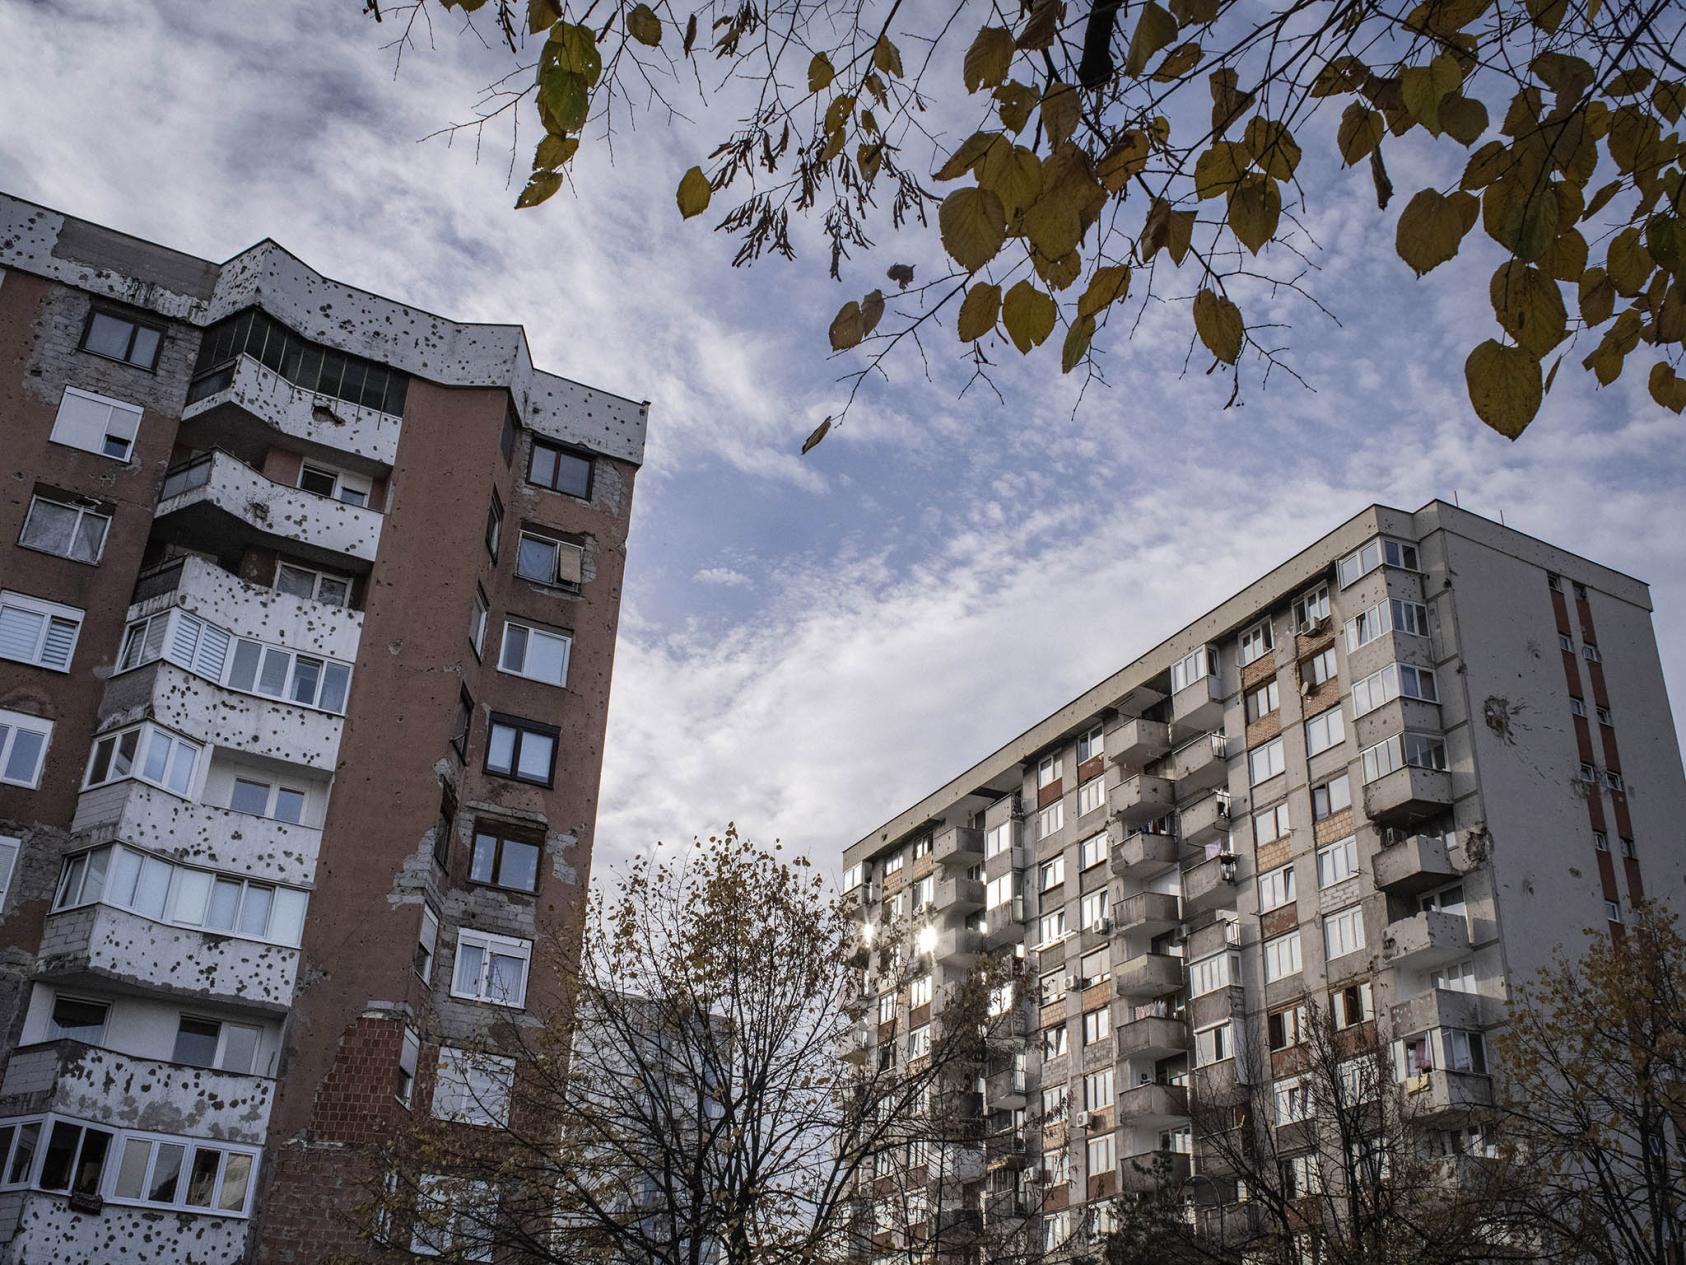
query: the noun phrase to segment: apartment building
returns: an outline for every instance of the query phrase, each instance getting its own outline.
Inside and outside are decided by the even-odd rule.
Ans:
[[[0,843],[0,1261],[315,1262],[335,1252],[377,1259],[359,1210],[375,1179],[359,1146],[399,1131],[410,1114],[491,1102],[518,1071],[510,1061],[466,1057],[450,1043],[532,1021],[558,1000],[533,965],[576,932],[585,895],[631,499],[646,427],[646,406],[535,369],[520,327],[455,323],[327,279],[269,240],[218,265],[9,197],[0,203]]]
[[[1206,1166],[1190,1113],[1190,1078],[1267,1078],[1264,1101],[1292,1105],[1308,1010],[1372,1040],[1433,1135],[1455,1154],[1502,1071],[1487,1040],[1513,987],[1594,926],[1616,935],[1642,895],[1686,904],[1686,782],[1642,582],[1437,500],[1412,513],[1373,505],[847,849],[844,888],[866,927],[903,926],[914,960],[867,955],[863,1020],[843,1057],[890,1067],[928,1050],[945,988],[991,956],[1019,982],[998,1005],[1008,1022],[973,1097],[977,1162],[929,1196],[930,1221],[901,1218],[875,1182],[862,1191],[868,1240],[885,1256],[932,1239],[943,1211],[1030,1241],[1032,1254],[1078,1251],[1106,1227],[1106,1201],[1147,1184],[1141,1168],[1155,1161],[1207,1204],[1237,1200],[1235,1175]],[[950,1235],[941,1254],[977,1252]]]

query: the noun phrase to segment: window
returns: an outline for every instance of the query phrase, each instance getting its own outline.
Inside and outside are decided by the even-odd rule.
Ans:
[[[1290,863],[1267,871],[1258,876],[1259,908],[1263,912],[1283,906],[1295,900],[1294,869]]]
[[[1084,840],[1079,844],[1080,869],[1086,870],[1105,861],[1109,854],[1109,836],[1103,831]]]
[[[183,797],[190,797],[195,784],[196,762],[202,747],[148,722],[96,740],[84,784],[85,790],[131,776]]]
[[[495,714],[491,723],[485,766],[488,772],[549,787],[553,779],[558,731],[555,727]]]
[[[1447,767],[1445,744],[1440,738],[1425,735],[1408,733],[1395,736],[1363,752],[1362,757],[1365,782],[1372,782],[1405,766],[1444,771]]]
[[[1195,1066],[1205,1066],[1232,1058],[1234,1053],[1231,1025],[1227,1020],[1217,1025],[1195,1031]]]
[[[477,823],[474,839],[469,878],[471,882],[530,892],[536,892],[539,871],[540,845],[531,838],[518,835],[512,837],[506,828],[490,823]]]
[[[1326,959],[1331,960],[1365,947],[1365,939],[1362,906],[1354,905],[1323,917],[1323,924]]]
[[[1592,764],[1583,762],[1579,766],[1579,780],[1585,784],[1595,784],[1598,780],[1597,771]]]
[[[494,488],[489,505],[485,534],[485,543],[491,558],[495,562],[499,555],[503,518],[503,509],[500,498]]]
[[[1572,695],[1569,700],[1570,710],[1573,716],[1586,718],[1587,710],[1583,699]]]
[[[1086,1171],[1088,1176],[1092,1177],[1113,1172],[1117,1168],[1116,1151],[1116,1133],[1107,1133],[1097,1137],[1088,1139],[1086,1146]]]
[[[1595,708],[1596,718],[1600,725],[1609,727],[1614,725],[1611,710],[1605,707],[1600,706]]]
[[[419,1064],[420,1044],[416,1033],[406,1026],[401,1042],[396,1083],[394,1093],[398,1100],[408,1109],[413,1105],[414,1087]]]
[[[1109,907],[1109,891],[1103,888],[1083,896],[1080,903],[1081,925],[1086,929],[1100,929],[1107,920]]]
[[[1044,1059],[1058,1057],[1066,1054],[1068,1050],[1068,1038],[1066,1026],[1062,1023],[1042,1030],[1042,1055]]]
[[[1077,747],[1077,763],[1081,765],[1104,754],[1104,726],[1098,723],[1078,738]]]
[[[1267,1039],[1272,1050],[1280,1050],[1300,1044],[1307,1036],[1307,1007],[1302,1003],[1269,1014],[1267,1018]]]
[[[305,891],[178,867],[174,879],[170,905],[170,921],[211,931],[295,946],[299,943],[308,898]]]
[[[256,1065],[261,1030],[254,1026],[183,1014],[180,1018],[172,1058],[172,1062],[245,1074],[250,1074]]]
[[[881,1025],[895,1021],[897,1007],[895,993],[885,993],[878,998],[878,1020]]]
[[[365,507],[369,505],[372,491],[372,481],[366,477],[308,463],[302,465],[298,486],[303,490],[354,506]]]
[[[460,759],[466,761],[468,743],[470,735],[474,710],[474,703],[465,688],[459,691],[457,708],[452,725],[450,744]]]
[[[1080,818],[1102,807],[1105,802],[1105,777],[1097,775],[1079,786],[1078,795],[1078,811]]]
[[[1433,703],[1439,703],[1436,680],[1431,671],[1404,664],[1391,664],[1380,671],[1355,683],[1352,692],[1355,716],[1366,714],[1397,697],[1405,697]]]
[[[1558,637],[1561,650],[1573,653],[1574,649],[1574,644],[1572,636],[1566,633],[1559,632]]]
[[[928,835],[915,840],[912,846],[912,857],[916,861],[932,853],[933,843],[932,837]]]
[[[1479,1032],[1450,1028],[1442,1030],[1442,1050],[1445,1070],[1486,1074],[1487,1068],[1483,1035]]]
[[[1328,587],[1326,583],[1320,583],[1297,598],[1293,604],[1292,615],[1295,631],[1303,631],[1316,621],[1328,618],[1330,611]]]
[[[1041,975],[1039,979],[1039,1005],[1047,1005],[1057,1001],[1065,995],[1067,990],[1065,973],[1058,969]]]
[[[1086,1012],[1082,1016],[1082,1037],[1084,1047],[1106,1040],[1110,1033],[1110,1008],[1102,1008]]]
[[[1245,666],[1257,660],[1271,650],[1274,646],[1272,625],[1268,618],[1254,625],[1242,633],[1239,639],[1239,661],[1241,666]]]
[[[1266,982],[1273,982],[1302,970],[1300,935],[1298,929],[1263,942]]]
[[[456,959],[451,991],[454,996],[511,1007],[521,1007],[524,1003],[531,949],[529,941],[462,928],[458,932]]]
[[[569,450],[535,438],[532,445],[527,478],[532,484],[582,499],[590,500],[593,478],[593,460],[587,455]]]
[[[1062,884],[1064,880],[1064,857],[1061,855],[1041,864],[1038,873],[1038,891],[1045,891]]]
[[[922,1058],[930,1053],[932,1041],[931,1027],[928,1023],[910,1029],[908,1039],[908,1056],[910,1061],[914,1059]]]
[[[1279,1161],[1281,1177],[1281,1191],[1283,1199],[1292,1200],[1319,1193],[1322,1189],[1321,1175],[1316,1153],[1305,1153]]]
[[[1339,676],[1335,649],[1331,646],[1302,662],[1300,670],[1302,684],[1308,688],[1315,688]]]
[[[156,367],[162,340],[162,331],[155,326],[142,323],[114,313],[96,309],[91,311],[82,336],[81,349],[102,357],[119,361],[150,371]]]
[[[235,640],[225,683],[229,688],[343,715],[349,689],[350,665],[296,652],[278,646],[242,638]]]
[[[84,504],[71,504],[38,496],[33,496],[19,540],[22,546],[82,562],[97,563],[111,522],[110,516]]]
[[[301,823],[306,796],[304,791],[237,776],[234,780],[229,806],[232,811],[297,824]]]
[[[1171,666],[1172,693],[1177,692],[1216,672],[1216,654],[1207,646],[1202,646],[1182,658]]]
[[[1282,773],[1285,767],[1282,738],[1278,737],[1258,747],[1251,749],[1248,753],[1248,765],[1251,785],[1257,785]]]
[[[114,1135],[111,1131],[64,1120],[54,1120],[36,1184],[42,1190],[88,1196],[97,1195],[101,1187],[106,1160]]]
[[[1372,990],[1370,982],[1360,982],[1336,990],[1330,994],[1330,1011],[1333,1028],[1343,1030],[1357,1025],[1374,1017]]]
[[[1043,756],[1039,762],[1037,773],[1037,788],[1041,789],[1053,784],[1062,780],[1063,772],[1063,760],[1058,754]]]
[[[500,671],[557,686],[565,685],[572,638],[567,634],[528,623],[505,620],[499,666]]]
[[[984,838],[984,853],[986,858],[992,857],[1005,852],[1010,845],[1011,839],[1011,824],[1006,821],[986,831]]]
[[[1622,856],[1627,859],[1637,859],[1637,850],[1635,840],[1627,837],[1621,837],[1620,842]],[[0,885],[0,902],[3,902],[4,888]]]
[[[11,591],[0,591],[0,658],[9,659],[62,672],[68,672],[78,639],[84,613],[81,609],[49,602]]]
[[[1464,885],[1460,881],[1424,894],[1418,898],[1418,906],[1422,911],[1431,912],[1463,913],[1466,908]]]
[[[410,1251],[416,1255],[431,1256],[451,1255],[454,1259],[469,1261],[491,1261],[494,1254],[485,1226],[495,1212],[495,1200],[490,1183],[435,1174],[422,1174],[418,1181]]]
[[[44,765],[44,758],[53,732],[53,722],[41,718],[0,708],[0,783],[32,789],[38,786]]]
[[[1252,723],[1280,710],[1279,683],[1274,679],[1259,688],[1249,692],[1245,697],[1246,718],[1248,723]]]
[[[1253,815],[1253,825],[1256,845],[1262,845],[1287,836],[1291,828],[1288,803],[1285,801],[1270,808],[1265,809]]]
[[[501,1125],[507,1123],[516,1064],[511,1058],[441,1046],[437,1067],[437,1077],[433,1093],[432,1114],[437,1119],[472,1125]]]
[[[1101,1071],[1088,1074],[1084,1078],[1084,1091],[1086,1108],[1091,1111],[1099,1111],[1113,1106],[1115,1099],[1115,1077],[1113,1068],[1107,1068]]]
[[[275,591],[334,607],[344,607],[348,605],[351,589],[350,578],[282,561],[278,566],[274,587]]]
[[[222,389],[232,377],[232,362],[244,354],[284,379],[308,391],[396,416],[403,415],[407,388],[407,374],[303,339],[261,311],[249,308],[209,327],[203,335],[188,398],[190,402]]]
[[[914,881],[910,889],[913,912],[917,913],[926,908],[934,905],[936,881],[935,875],[931,874]]]
[[[248,1211],[258,1153],[255,1149],[149,1135],[129,1134],[124,1137],[110,1195],[113,1200],[170,1207],[182,1210],[244,1215]]]
[[[1046,838],[1055,833],[1063,827],[1063,800],[1058,800],[1038,812],[1038,839]]]
[[[16,871],[16,862],[21,849],[21,838],[14,836],[0,834],[0,912],[3,912],[11,881]]]
[[[1607,900],[1603,903],[1607,921],[1614,923],[1622,922],[1621,910],[1619,901],[1613,900]]]
[[[1477,992],[1475,959],[1471,957],[1436,969],[1430,975],[1430,988],[1473,994]]]
[[[1392,629],[1389,620],[1389,603],[1384,600],[1365,610],[1345,622],[1346,647],[1349,653],[1375,640]]]
[[[1040,944],[1046,945],[1061,939],[1066,933],[1066,910],[1062,908],[1042,914],[1039,921]]]
[[[1392,626],[1394,630],[1417,636],[1429,636],[1429,629],[1427,609],[1423,604],[1393,598],[1390,603]]]
[[[910,983],[909,990],[909,1006],[915,1008],[930,1004],[933,998],[933,977],[929,973],[915,977]]]
[[[1338,563],[1337,570],[1341,587],[1347,587],[1363,575],[1381,565],[1411,570],[1419,570],[1417,546],[1378,536]]]
[[[425,984],[431,987],[433,967],[436,955],[439,926],[438,916],[429,905],[423,904],[413,965],[416,972]]]
[[[137,406],[72,387],[65,387],[50,439],[54,442],[126,462],[130,459],[143,410]]]
[[[1187,966],[1188,992],[1190,998],[1196,998],[1240,982],[1237,955],[1232,951],[1224,951],[1191,963]]]
[[[1310,1092],[1302,1077],[1276,1082],[1273,1088],[1276,1124],[1280,1126],[1306,1119],[1310,1112]]]
[[[1079,964],[1079,979],[1082,987],[1086,988],[1111,979],[1110,951],[1104,948],[1083,956]]]
[[[1605,769],[1603,777],[1605,785],[1613,792],[1623,792],[1625,788],[1623,776],[1620,772],[1612,769]]]
[[[1007,905],[1018,893],[1018,875],[1013,871],[990,880],[986,887],[986,908],[993,909]]]
[[[118,658],[117,671],[127,671],[163,658],[189,671],[220,684],[224,684],[232,634],[182,609],[173,608],[128,625]]]
[[[1351,878],[1358,872],[1356,835],[1347,837],[1321,848],[1317,851],[1318,884],[1320,888],[1326,888]]]
[[[1589,662],[1601,662],[1601,654],[1597,646],[1589,643],[1582,646],[1582,657]]]
[[[884,873],[887,877],[900,871],[906,865],[907,857],[904,850],[899,850],[887,857],[884,866]]]
[[[90,1045],[99,1045],[103,1042],[109,1011],[108,1003],[61,995],[55,997],[48,1024],[48,1040],[71,1040]]]
[[[563,542],[552,538],[522,531],[519,537],[516,572],[519,577],[542,584],[576,589],[581,585],[583,550],[580,546]]]

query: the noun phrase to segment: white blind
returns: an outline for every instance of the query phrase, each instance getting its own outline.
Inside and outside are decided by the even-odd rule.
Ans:
[[[71,387],[66,387],[51,436],[52,441],[105,455],[107,437],[119,438],[131,444],[137,432],[142,410],[136,406]]]

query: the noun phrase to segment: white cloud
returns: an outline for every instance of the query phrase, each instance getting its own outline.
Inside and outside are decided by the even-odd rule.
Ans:
[[[746,574],[728,567],[721,566],[701,569],[694,574],[693,581],[705,585],[726,588],[752,588],[754,582]]]

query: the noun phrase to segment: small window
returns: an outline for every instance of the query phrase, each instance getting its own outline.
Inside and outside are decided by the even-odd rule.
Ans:
[[[438,917],[429,905],[423,904],[413,967],[425,984],[431,986],[440,923]]]
[[[101,555],[111,521],[110,516],[86,505],[70,504],[38,496],[33,497],[19,540],[22,546],[89,564],[97,563]]]
[[[81,349],[102,357],[123,362],[148,371],[155,370],[161,347],[162,332],[158,327],[109,312],[96,309],[91,311],[82,338]]]
[[[437,865],[448,874],[450,867],[451,844],[454,833],[454,822],[456,810],[456,798],[450,786],[441,787],[441,799],[433,846],[433,857]]]
[[[52,442],[80,449],[124,462],[130,461],[143,411],[141,407],[73,387],[65,387],[51,436]]]
[[[471,882],[529,892],[536,892],[541,845],[519,833],[511,834],[509,830],[494,823],[481,822],[476,826],[469,878]]]
[[[572,638],[563,632],[520,621],[505,620],[498,670],[506,673],[557,686],[565,686]]]
[[[1325,916],[1323,920],[1326,959],[1330,960],[1358,950],[1365,946],[1365,932],[1361,906],[1355,905]]]
[[[1622,920],[1620,905],[1618,901],[1606,900],[1604,906],[1607,921],[1619,924]]]
[[[1569,700],[1571,715],[1584,718],[1587,714],[1586,706],[1583,699],[1572,695]]]
[[[71,1040],[90,1045],[100,1045],[103,1039],[109,1012],[109,1003],[60,995],[55,998],[49,1019],[48,1040]]]
[[[1350,782],[1349,775],[1344,773],[1322,784],[1313,787],[1311,792],[1314,821],[1320,821],[1351,807]]]
[[[252,778],[235,777],[231,791],[229,806],[232,811],[301,825],[307,794],[301,789],[272,784]]]
[[[1294,870],[1291,864],[1277,867],[1258,875],[1259,907],[1261,912],[1269,911],[1295,901]]]
[[[1051,754],[1042,757],[1038,763],[1037,780],[1037,789],[1042,789],[1062,780],[1063,772],[1063,760],[1058,754]]]
[[[420,1047],[419,1038],[413,1030],[406,1028],[402,1037],[394,1096],[408,1109],[413,1105],[414,1089],[419,1062]]]
[[[1609,708],[1599,706],[1595,708],[1596,718],[1599,724],[1608,727],[1613,727],[1613,717]]]
[[[1239,641],[1239,661],[1243,667],[1259,659],[1273,649],[1274,644],[1272,624],[1268,618],[1254,625],[1241,634]]]
[[[3,912],[12,879],[16,871],[16,863],[21,847],[21,840],[18,836],[0,835],[0,912]]]
[[[1110,844],[1109,837],[1104,831],[1081,841],[1079,846],[1080,868],[1086,870],[1105,861],[1108,857]]]
[[[1248,693],[1245,699],[1246,720],[1250,724],[1278,711],[1280,704],[1279,683],[1273,679],[1264,685]]]
[[[1038,892],[1045,892],[1063,884],[1065,877],[1064,856],[1060,855],[1040,864],[1038,876]]]
[[[1307,1008],[1301,1003],[1269,1014],[1267,1021],[1267,1036],[1270,1049],[1279,1050],[1299,1045],[1307,1034]]]
[[[1626,789],[1622,773],[1612,769],[1605,769],[1604,774],[1604,783],[1612,792],[1622,792]]]
[[[202,750],[200,745],[150,724],[100,738],[95,745],[84,784],[87,789],[133,776],[184,798],[191,796],[196,781],[197,759]]]
[[[483,590],[477,585],[473,600],[469,629],[469,638],[476,658],[482,657],[483,653],[485,635],[489,617],[489,605]]]
[[[256,1066],[261,1030],[257,1026],[227,1022],[184,1014],[180,1018],[172,1061],[189,1065],[244,1074],[251,1074]]]
[[[37,1183],[42,1190],[94,1197],[101,1189],[106,1159],[114,1136],[110,1131],[63,1120],[54,1120]]]
[[[1637,850],[1635,840],[1627,837],[1620,837],[1621,855],[1626,859],[1637,860]],[[3,901],[3,889],[0,889],[0,901]]]
[[[1303,631],[1315,622],[1328,618],[1330,611],[1328,587],[1326,583],[1320,583],[1295,600],[1292,612],[1295,631]]]
[[[1296,929],[1285,934],[1263,942],[1266,982],[1273,982],[1302,970],[1300,932]]]
[[[0,783],[31,789],[38,787],[53,729],[53,722],[11,710],[0,709]]]
[[[334,607],[345,607],[349,603],[351,584],[349,578],[285,562],[278,565],[274,586],[275,591]]]
[[[1309,719],[1304,724],[1308,756],[1315,756],[1344,742],[1344,729],[1341,709],[1337,706]]]
[[[1253,822],[1256,845],[1262,845],[1287,836],[1291,828],[1289,804],[1285,801],[1254,814]]]
[[[369,505],[372,491],[372,481],[368,478],[329,468],[305,463],[302,467],[298,486],[304,490],[354,506],[365,507]]]
[[[1331,646],[1302,662],[1301,667],[1301,683],[1308,688],[1315,688],[1339,676],[1335,649]]]
[[[1601,663],[1601,654],[1597,646],[1589,643],[1582,645],[1582,657],[1589,662]]]
[[[590,500],[593,480],[593,460],[587,455],[534,438],[528,469],[528,481],[535,485],[586,500]]]
[[[45,601],[16,592],[0,591],[0,658],[9,659],[61,672],[69,672],[85,614],[81,609]]]
[[[1248,752],[1248,765],[1251,785],[1257,785],[1282,773],[1285,767],[1282,738],[1277,737],[1259,747],[1254,748]]]
[[[1601,852],[1606,852],[1610,851],[1607,833],[1603,831],[1595,830],[1592,834],[1595,850]]]
[[[558,728],[533,722],[505,716],[494,716],[490,728],[485,766],[487,771],[502,776],[549,787],[553,780]]]
[[[489,506],[485,535],[485,543],[490,556],[494,562],[498,559],[501,541],[503,518],[503,509],[500,498],[494,488]]]
[[[1356,836],[1350,836],[1319,849],[1317,853],[1318,883],[1320,888],[1326,888],[1351,878],[1358,873],[1357,846]]]
[[[519,541],[516,569],[518,577],[542,584],[576,589],[581,585],[583,552],[580,546],[522,530]]]
[[[464,688],[460,692],[450,740],[451,745],[460,759],[466,761],[467,751],[474,711],[474,705],[471,697]]]
[[[1077,745],[1077,762],[1081,765],[1104,754],[1104,726],[1097,723],[1079,737]]]
[[[463,928],[458,931],[457,954],[451,989],[454,996],[510,1007],[521,1007],[524,1003],[532,942]]]
[[[455,1123],[482,1126],[507,1124],[514,1081],[515,1061],[506,1057],[445,1047],[440,1047],[431,1111],[435,1118]]]

